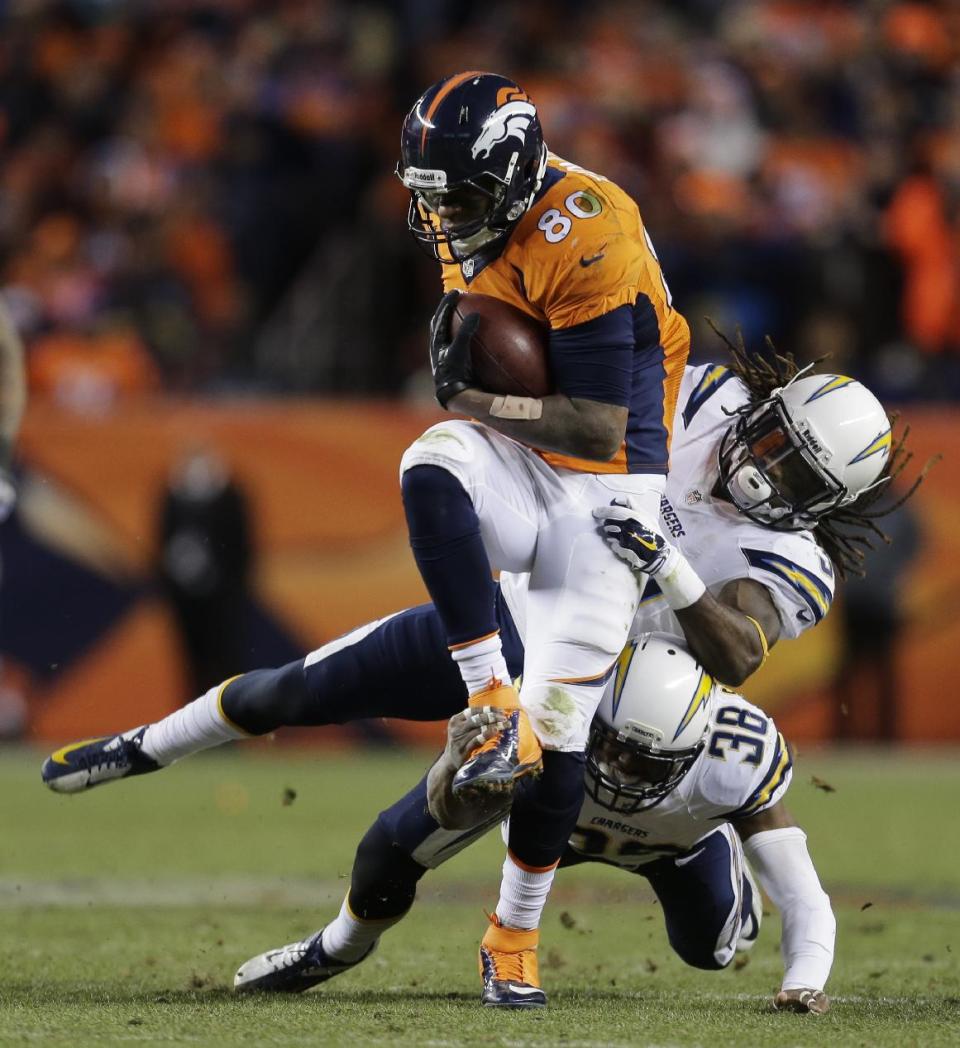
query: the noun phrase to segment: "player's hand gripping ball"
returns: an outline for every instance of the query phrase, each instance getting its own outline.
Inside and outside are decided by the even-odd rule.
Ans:
[[[796,1013],[821,1015],[826,1013],[830,1007],[829,997],[821,990],[805,989],[792,989],[785,991],[780,991],[774,998],[773,1005],[776,1010],[797,1012]]]
[[[633,569],[649,575],[657,574],[664,566],[673,548],[665,539],[653,522],[641,520],[636,509],[615,500],[612,504],[595,508],[592,515],[599,520],[605,540],[617,556],[626,561]]]
[[[479,316],[467,317],[460,325],[455,335],[451,335],[450,324],[451,316],[459,301],[460,293],[454,289],[443,296],[431,320],[430,327],[430,359],[436,397],[441,406],[446,409],[448,402],[459,393],[476,385],[471,364],[471,340],[480,322]]]

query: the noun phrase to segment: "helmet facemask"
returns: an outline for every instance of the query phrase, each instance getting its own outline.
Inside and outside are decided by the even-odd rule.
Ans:
[[[504,179],[489,171],[472,178],[448,184],[446,172],[438,170],[426,170],[398,165],[397,174],[411,194],[407,218],[408,228],[414,238],[434,259],[446,264],[460,264],[506,234],[530,207],[546,170],[547,151],[545,145],[539,157],[525,165],[536,170],[521,171],[516,169],[520,154],[514,152]],[[447,230],[443,229],[437,212],[447,195],[470,190],[478,198],[485,198],[488,203],[483,213]],[[446,247],[446,253],[441,253],[440,246]]]
[[[703,737],[693,746],[679,750],[670,750],[640,742],[608,725],[597,716],[592,723],[586,758],[586,790],[589,796],[603,808],[626,815],[634,814],[656,805],[678,785],[696,761],[704,745]]]
[[[823,462],[824,447],[810,424],[799,426],[792,420],[778,390],[757,405],[749,405],[737,411],[737,422],[727,430],[721,443],[719,461],[721,482],[737,509],[754,522],[777,530],[796,531],[815,527],[819,518],[856,498]]]

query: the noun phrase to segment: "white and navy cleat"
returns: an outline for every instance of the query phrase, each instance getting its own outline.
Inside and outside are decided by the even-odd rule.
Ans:
[[[77,793],[104,783],[135,775],[144,774],[161,769],[161,765],[142,752],[141,745],[146,726],[122,734],[85,740],[69,744],[55,752],[44,761],[41,770],[42,781],[52,790],[59,793]]]
[[[266,951],[246,961],[237,971],[234,978],[234,992],[301,993],[346,971],[367,959],[376,947],[375,941],[359,960],[351,962],[342,962],[328,956],[322,948],[322,930],[304,940]]]

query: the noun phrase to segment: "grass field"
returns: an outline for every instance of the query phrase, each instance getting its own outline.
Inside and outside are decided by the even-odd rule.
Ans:
[[[770,916],[745,967],[714,974],[687,969],[669,950],[658,907],[640,879],[603,867],[561,871],[545,919],[540,963],[551,1006],[541,1013],[507,1014],[480,1009],[474,951],[484,926],[483,908],[494,906],[502,852],[498,837],[492,836],[424,881],[417,907],[366,964],[306,996],[290,999],[234,998],[229,990],[235,968],[251,954],[311,932],[335,913],[345,890],[354,846],[374,814],[411,784],[427,761],[425,756],[298,754],[264,747],[194,759],[166,772],[68,799],[48,794],[38,783],[39,754],[0,750],[2,853],[0,876],[0,1045],[37,1044],[137,1045],[575,1045],[952,1046],[960,1044],[960,844],[956,808],[960,798],[960,755],[801,754],[789,804],[809,833],[811,850],[835,904],[840,925],[831,1014],[818,1019],[770,1012],[768,1001],[780,977],[778,920]],[[813,775],[836,789],[828,793],[810,783]],[[293,803],[283,803],[286,788],[297,792]]]

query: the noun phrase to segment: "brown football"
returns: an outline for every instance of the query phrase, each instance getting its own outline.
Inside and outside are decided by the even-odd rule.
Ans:
[[[463,319],[472,314],[478,314],[481,319],[471,343],[471,360],[478,388],[495,394],[536,397],[547,396],[553,389],[549,366],[547,328],[537,320],[506,302],[486,295],[469,293],[461,295],[451,318],[451,335],[455,335]]]

